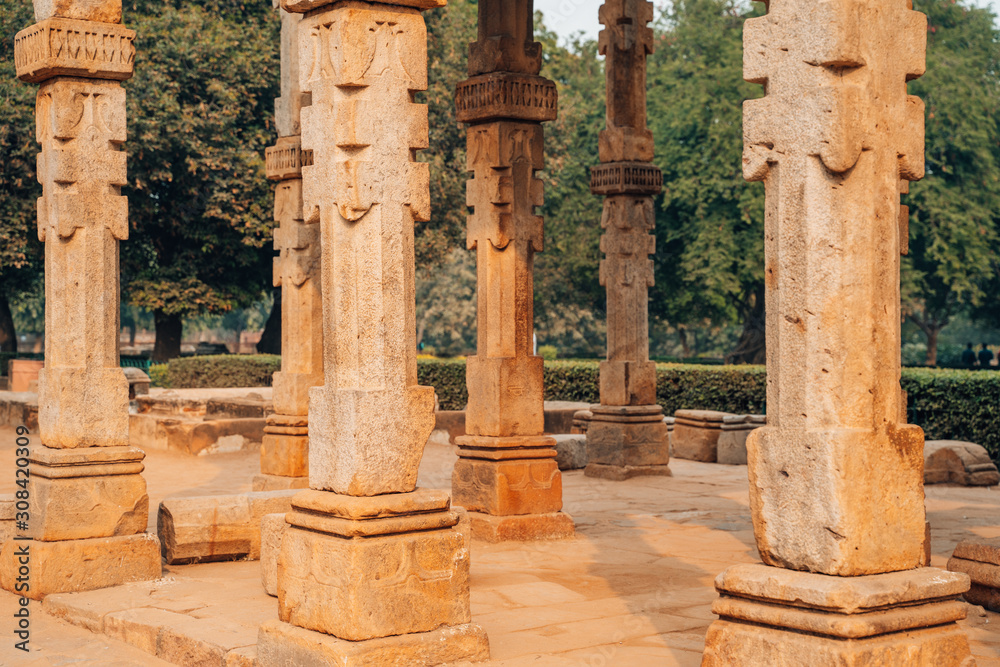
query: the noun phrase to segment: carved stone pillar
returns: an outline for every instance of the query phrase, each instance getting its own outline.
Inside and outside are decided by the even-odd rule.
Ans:
[[[773,0],[766,16],[747,20],[744,31],[744,78],[767,86],[765,97],[744,103],[744,177],[765,182],[765,271],[767,308],[768,424],[748,436],[750,497],[756,542],[764,564],[732,566],[715,580],[721,596],[712,609],[721,617],[709,628],[703,665],[784,665],[900,664],[953,666],[973,664],[966,638],[955,622],[966,614],[957,597],[970,586],[967,576],[924,566],[923,433],[906,422],[900,387],[899,243],[899,180],[917,180],[923,176],[923,104],[906,92],[906,82],[923,74],[927,19],[907,2]]]
[[[659,169],[650,163],[653,156],[653,136],[646,126],[646,58],[653,50],[653,32],[646,24],[653,19],[653,4],[644,0],[606,0],[599,10],[600,21],[605,27],[599,34],[599,50],[605,57],[607,126],[599,136],[599,156],[602,164],[591,170],[591,192],[606,196],[601,224],[605,231],[600,246],[606,257],[600,265],[600,281],[607,289],[607,360],[600,364],[600,405],[592,408],[593,415],[587,431],[588,464],[585,475],[621,481],[637,475],[669,475],[669,441],[661,407],[656,404],[656,369],[648,354],[648,288],[653,285],[653,262],[649,257],[655,249],[653,196],[661,190],[662,176]]]
[[[275,118],[279,137],[276,145],[266,150],[267,178],[277,181],[275,189],[274,220],[279,224],[274,231],[274,246],[279,253],[274,262],[273,285],[282,287],[282,369],[273,376],[275,414],[268,416],[261,451],[261,474],[254,478],[253,490],[262,491],[308,487],[308,390],[323,383],[323,335],[320,260],[320,227],[318,219],[304,220],[302,194],[302,166],[311,164],[311,154],[302,152],[300,116],[303,95],[299,81],[298,52],[298,29],[301,15],[280,10],[281,18],[281,97],[275,99]]]
[[[489,658],[484,630],[470,622],[468,535],[457,527],[462,513],[450,509],[449,493],[416,488],[418,466],[434,421],[434,390],[417,384],[415,332],[414,222],[429,220],[429,165],[414,161],[415,152],[428,146],[427,106],[413,102],[414,93],[426,89],[426,31],[420,10],[443,5],[443,0],[406,3],[417,7],[349,1],[283,0],[285,10],[305,14],[299,24],[300,84],[310,103],[301,110],[303,150],[312,151],[313,163],[302,167],[304,221],[321,224],[324,342],[324,385],[310,390],[309,489],[294,497],[278,562],[279,620],[263,624],[259,635],[257,660],[262,666],[296,664],[432,664]]]
[[[540,122],[557,117],[557,94],[554,82],[540,77],[541,45],[533,40],[532,0],[482,0],[478,6],[478,40],[470,45],[469,78],[456,87],[457,120],[468,123],[468,169],[474,175],[467,188],[467,204],[474,209],[468,217],[467,248],[477,250],[478,354],[467,359],[468,406],[466,416],[466,435],[457,439],[460,457],[454,468],[452,485],[455,502],[471,511],[474,536],[491,541],[555,538],[573,535],[573,520],[562,511],[562,490],[553,438],[543,435],[543,360],[533,354],[533,255],[543,249],[543,219],[534,212],[543,202],[543,185],[534,173],[543,168],[543,133]]]
[[[0,557],[0,584],[9,591],[17,587],[18,556],[28,549],[31,575],[25,595],[38,599],[49,593],[87,590],[160,577],[159,541],[147,532],[148,498],[142,473],[144,452],[128,445],[128,383],[119,364],[119,242],[128,237],[128,207],[119,189],[126,184],[126,155],[121,149],[126,137],[125,93],[119,82],[132,76],[135,32],[121,26],[121,1],[35,3],[36,23],[15,36],[15,68],[20,79],[40,84],[36,105],[36,137],[41,147],[37,167],[43,195],[38,201],[38,232],[45,245],[46,338],[45,365],[39,380],[39,439],[29,447],[28,511],[22,540],[7,541]]]

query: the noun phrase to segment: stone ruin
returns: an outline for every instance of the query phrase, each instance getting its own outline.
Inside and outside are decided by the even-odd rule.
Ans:
[[[457,118],[468,125],[468,246],[478,256],[479,350],[468,361],[469,405],[451,492],[417,488],[417,468],[434,422],[434,391],[417,383],[414,324],[414,223],[430,219],[429,171],[414,155],[428,146],[427,110],[412,95],[427,88],[426,34],[422,13],[445,1],[282,0],[282,96],[275,102],[279,141],[267,154],[268,174],[275,184],[275,284],[283,288],[283,361],[253,494],[213,499],[212,518],[192,499],[173,499],[160,514],[175,559],[196,558],[207,528],[225,528],[228,552],[262,557],[264,587],[277,597],[278,617],[259,628],[257,664],[429,664],[489,658],[488,639],[471,617],[469,595],[470,540],[546,539],[573,535],[573,521],[565,514],[554,440],[543,433],[542,360],[532,354],[532,262],[542,247],[542,122],[557,118],[556,86],[540,76],[541,46],[532,37],[532,1],[479,0],[477,40],[470,45],[469,78],[456,89]],[[960,594],[992,604],[999,558],[987,546],[960,545],[947,571],[927,567],[922,430],[907,424],[899,384],[899,255],[906,216],[898,195],[923,174],[923,103],[906,94],[905,82],[923,74],[926,19],[905,0],[882,2],[781,0],[744,25],[744,77],[767,86],[765,97],[745,102],[744,176],[766,183],[767,425],[677,413],[674,437],[683,441],[691,427],[714,431],[716,457],[722,436],[745,436],[754,533],[763,564],[733,566],[720,574],[703,664],[971,664]],[[118,366],[118,243],[127,239],[124,92],[118,82],[132,75],[134,33],[121,26],[121,0],[35,1],[37,23],[17,34],[17,76],[38,84],[39,234],[46,245],[47,348],[38,409],[41,445],[30,452],[31,526],[5,545],[0,556],[0,586],[14,588],[18,544],[30,543],[35,566],[31,596],[99,588],[160,576],[158,539],[145,533],[147,509],[141,450],[128,446],[127,381]],[[645,117],[645,59],[652,48],[650,2],[609,0],[600,9],[609,105],[591,189],[604,197],[601,280],[608,292],[608,357],[601,367],[601,403],[574,421],[587,434],[588,475],[612,479],[669,474],[669,425],[655,399],[655,368],[648,358],[646,296],[652,281],[652,197],[662,186]],[[81,39],[104,44],[102,49],[73,48]]]

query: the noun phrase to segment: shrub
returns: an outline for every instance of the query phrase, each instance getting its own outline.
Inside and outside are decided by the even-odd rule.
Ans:
[[[466,384],[465,363],[464,359],[418,359],[418,381],[421,385],[434,387],[436,391],[440,410],[460,410],[464,409],[468,399]]]
[[[901,386],[908,393],[908,420],[923,427],[927,439],[950,439],[974,442],[986,448],[994,460],[1000,459],[1000,433],[996,428],[1000,414],[1000,372],[948,369],[910,369],[903,369]]]
[[[169,362],[169,382],[172,388],[215,388],[271,386],[273,373],[280,370],[280,355],[212,355],[206,356],[184,357],[173,359]]]
[[[169,371],[169,364],[164,363],[160,364],[151,364],[148,370],[148,374],[151,380],[151,386],[161,388],[170,388]]]
[[[558,351],[556,347],[552,345],[543,345],[538,348],[538,356],[547,361],[551,361],[555,360],[558,356]]]

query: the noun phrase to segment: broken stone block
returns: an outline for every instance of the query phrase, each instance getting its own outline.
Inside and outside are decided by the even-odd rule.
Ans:
[[[958,598],[968,588],[967,576],[932,568],[854,577],[841,577],[789,570],[757,564],[731,566],[715,580],[720,596],[713,604],[712,611],[721,617],[709,627],[703,663],[707,667],[752,664],[785,666],[831,664],[864,665],[916,664],[955,667],[965,666],[970,646],[957,622],[966,617],[966,607]]]
[[[736,465],[746,465],[747,459],[746,440],[749,432],[764,425],[766,421],[766,415],[738,415],[724,417],[720,435],[717,445],[717,462],[721,464]]]
[[[261,538],[260,557],[262,584],[267,594],[277,598],[277,568],[278,558],[280,554],[282,538],[288,525],[285,520],[285,513],[264,514],[261,523]]]
[[[948,483],[969,486],[992,486],[1000,483],[1000,473],[984,447],[975,443],[947,440],[924,441],[924,484]]]
[[[587,430],[589,423],[593,416],[592,410],[588,409],[576,411],[573,415],[572,427],[570,432],[573,434],[585,434]]]
[[[583,469],[587,464],[587,456],[586,437],[581,434],[559,434],[551,436],[555,441],[557,454],[556,461],[560,471]]]
[[[971,580],[970,589],[963,595],[967,601],[994,611],[1000,611],[1000,538],[977,538],[964,540],[957,545],[947,564],[948,571],[965,573]]]
[[[677,458],[707,462],[717,462],[718,441],[722,431],[722,425],[725,417],[734,417],[738,416],[730,413],[708,410],[676,410],[673,438],[673,455]]]
[[[128,367],[123,367],[123,371],[129,384],[129,400],[133,400],[140,395],[148,395],[151,382],[151,378],[144,372],[138,368]]]
[[[36,601],[52,593],[89,591],[139,581],[145,581],[160,578],[161,566],[159,542],[155,536],[148,533],[141,533],[136,535],[44,542],[33,540],[8,540],[0,551],[0,587],[13,592],[18,583],[19,559],[23,549],[28,549],[30,561],[29,590],[17,592]]]
[[[160,504],[157,521],[157,531],[162,541],[163,557],[168,564],[244,559],[255,560],[260,557],[262,517],[267,514],[287,512],[291,509],[291,499],[299,491],[292,489],[224,496],[206,496],[187,498],[168,498]]]

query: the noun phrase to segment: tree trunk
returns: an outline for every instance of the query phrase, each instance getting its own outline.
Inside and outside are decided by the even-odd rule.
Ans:
[[[129,346],[134,348],[135,344],[136,334],[137,330],[137,326],[134,322],[129,328]]]
[[[765,301],[763,291],[763,285],[754,293],[754,302],[744,322],[743,330],[735,348],[726,358],[726,363],[766,364]]]
[[[937,365],[938,336],[941,328],[930,327],[924,331],[926,332],[927,340],[926,365],[932,367]]]
[[[157,310],[154,314],[155,328],[155,343],[151,359],[156,362],[164,362],[180,356],[183,327],[183,318],[177,314],[167,314]]]
[[[677,326],[677,333],[682,349],[682,353],[681,358],[686,358],[691,356],[691,351],[688,340],[688,331],[686,326]]]
[[[274,299],[272,308],[259,341],[256,346],[257,352],[261,354],[270,354],[281,355],[281,340],[282,334],[281,330],[282,290],[280,287],[274,290]]]
[[[0,351],[7,352],[17,352],[17,341],[15,327],[12,315],[7,298],[6,294],[0,292]]]

